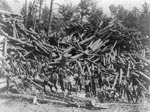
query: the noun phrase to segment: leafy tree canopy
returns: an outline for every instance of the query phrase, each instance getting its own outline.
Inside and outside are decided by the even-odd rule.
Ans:
[[[12,10],[8,4],[7,1],[3,0],[0,0],[0,10],[12,12]]]

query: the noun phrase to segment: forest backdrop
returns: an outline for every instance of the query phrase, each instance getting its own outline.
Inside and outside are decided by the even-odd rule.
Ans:
[[[116,18],[119,20],[121,20],[124,25],[130,28],[134,28],[137,29],[142,32],[142,34],[146,35],[150,35],[150,4],[145,2],[146,3],[142,4],[142,8],[140,9],[139,10],[136,6],[131,10],[126,9],[122,6],[124,5],[117,5],[117,6],[113,4],[109,6],[109,8],[111,12],[111,17],[106,17],[108,16],[104,13],[102,8],[97,6],[97,3],[93,0],[81,0],[81,2],[77,5],[75,6],[71,4],[72,3],[66,5],[60,4],[56,4],[55,1],[52,0],[52,6],[55,7],[57,6],[57,8],[52,8],[52,17],[50,17],[49,19],[49,15],[51,15],[50,6],[45,5],[45,0],[35,0],[31,1],[25,0],[25,5],[24,3],[23,7],[20,12],[26,22],[29,26],[31,22],[32,23],[31,27],[38,27],[42,25],[47,29],[50,26],[46,23],[49,21],[52,21],[53,24],[49,25],[51,26],[53,30],[60,30],[56,28],[59,26],[62,26],[58,28],[60,28],[64,26],[62,25],[68,23],[66,24],[77,23],[82,21],[86,21],[94,23],[94,21],[101,20],[105,19]],[[1,6],[0,9],[10,11],[12,11],[11,7],[8,5],[7,1],[3,0],[1,0],[0,3]],[[17,4],[18,0],[14,0]],[[37,22],[32,22],[36,20]],[[50,20],[49,20],[50,18],[52,19]],[[56,23],[57,21],[57,25]]]

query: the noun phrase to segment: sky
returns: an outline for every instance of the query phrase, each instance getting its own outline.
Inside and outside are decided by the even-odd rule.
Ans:
[[[109,6],[112,4],[116,5],[120,4],[124,6],[124,8],[131,10],[134,6],[138,7],[139,9],[143,8],[141,7],[143,3],[144,5],[144,2],[148,2],[150,5],[150,0],[97,0],[95,1],[99,4],[97,5],[102,8],[104,12],[105,13],[109,15],[110,15]],[[5,0],[8,2],[12,9],[14,13],[15,13],[19,14],[25,0]],[[55,3],[63,4],[72,3],[73,5],[77,5],[80,1],[81,0],[54,0]],[[45,0],[45,5],[49,5],[50,1],[51,0]],[[34,1],[32,0],[27,0],[28,2],[30,1]],[[20,1],[18,2],[13,2],[15,1]]]

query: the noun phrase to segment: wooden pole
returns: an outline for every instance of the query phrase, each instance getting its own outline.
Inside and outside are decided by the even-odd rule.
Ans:
[[[128,63],[127,73],[127,77],[129,77],[130,73],[130,60]]]
[[[119,82],[121,85],[122,81],[123,71],[124,70],[120,69],[120,77]]]
[[[82,63],[77,61],[79,67],[81,71],[81,74],[84,75],[84,71],[81,65],[81,64]]]
[[[6,57],[7,55],[7,37],[5,37],[4,42],[3,56]]]
[[[119,73],[118,73],[115,78],[112,88],[113,89],[114,89],[118,79],[119,75]],[[121,69],[120,70],[121,72]]]
[[[13,37],[16,38],[16,32],[15,21],[13,21]]]
[[[3,61],[5,65],[6,62],[5,61],[7,54],[7,36],[5,36],[4,43],[4,47],[3,52],[4,60]],[[10,76],[9,71],[5,71],[6,80],[7,88],[7,93],[9,89]],[[4,67],[7,68],[7,65]]]

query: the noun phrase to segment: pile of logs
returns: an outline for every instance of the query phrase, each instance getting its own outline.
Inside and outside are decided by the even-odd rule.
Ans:
[[[4,45],[3,52],[6,59],[2,61],[2,65],[4,69],[11,77],[18,76],[29,76],[29,79],[35,83],[32,79],[34,79],[35,75],[41,77],[43,67],[51,69],[54,68],[58,70],[65,70],[69,69],[73,73],[78,73],[83,77],[86,75],[90,77],[96,75],[100,77],[105,77],[109,83],[108,88],[112,89],[116,89],[117,85],[121,85],[124,79],[132,82],[132,86],[137,85],[141,87],[143,91],[147,92],[148,90],[150,78],[150,69],[149,67],[150,63],[149,54],[150,52],[149,47],[150,37],[146,36],[142,36],[138,31],[124,27],[121,22],[116,20],[112,20],[107,24],[103,21],[101,21],[96,29],[90,29],[88,22],[83,26],[79,24],[74,25],[74,28],[82,28],[80,30],[78,29],[71,34],[67,33],[70,26],[66,27],[69,28],[65,30],[67,34],[59,39],[58,37],[56,42],[54,37],[46,37],[45,34],[35,32],[32,28],[28,29],[24,26],[22,17],[20,16],[0,11],[0,35],[5,36],[4,43],[0,43]]]

